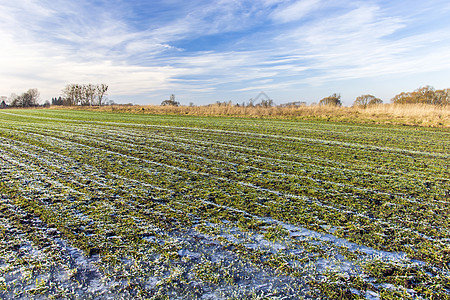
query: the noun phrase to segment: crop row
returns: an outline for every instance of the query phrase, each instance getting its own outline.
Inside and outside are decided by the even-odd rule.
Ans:
[[[13,248],[3,247],[3,254],[11,257],[2,270],[4,293],[39,292],[44,295],[63,295],[104,297],[167,297],[258,298],[282,296],[288,297],[369,297],[374,294],[385,298],[448,297],[449,291],[449,170],[447,132],[423,130],[412,136],[403,128],[373,128],[379,135],[372,137],[366,127],[293,122],[236,120],[212,118],[150,117],[71,112],[14,111],[0,116],[5,120],[0,127],[1,182],[2,210],[9,212],[0,225],[4,232],[16,232],[17,245],[40,251],[51,248],[52,274],[66,274],[42,279],[43,272],[30,275],[25,279],[15,273],[22,263],[11,263],[16,256]],[[19,211],[35,221],[30,228],[43,234],[21,234]],[[43,263],[45,255],[26,255]],[[9,245],[5,233],[0,241]],[[68,253],[64,261],[57,253]],[[378,141],[391,141],[381,146]]]

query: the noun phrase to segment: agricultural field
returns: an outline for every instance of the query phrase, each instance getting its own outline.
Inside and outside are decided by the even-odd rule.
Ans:
[[[52,110],[1,110],[0,116],[0,298],[24,299],[396,299],[450,299],[450,129],[367,125],[281,120],[179,116],[163,116],[99,112]]]

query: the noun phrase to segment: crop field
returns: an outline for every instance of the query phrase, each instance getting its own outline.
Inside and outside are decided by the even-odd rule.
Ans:
[[[179,116],[163,116],[98,112],[53,110],[8,110],[0,110],[0,297],[22,299],[316,299],[450,299],[450,129],[365,125],[318,122]]]

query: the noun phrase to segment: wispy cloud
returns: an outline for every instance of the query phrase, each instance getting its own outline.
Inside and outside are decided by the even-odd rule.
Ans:
[[[321,2],[320,0],[301,0],[290,4],[281,6],[272,12],[271,16],[275,21],[284,22],[288,22],[300,20],[319,7]]]
[[[420,74],[423,70],[434,71],[450,70],[448,24],[437,21],[444,20],[449,8],[445,1],[435,1],[411,4],[407,1],[388,3],[374,0],[369,2],[353,1],[308,0],[294,1],[267,0],[253,1],[209,1],[197,0],[186,3],[179,1],[154,1],[151,5],[144,1],[131,2],[119,0],[108,2],[74,1],[18,0],[0,4],[0,64],[1,96],[33,87],[39,88],[44,99],[57,96],[66,83],[104,82],[110,85],[110,97],[120,99],[134,98],[144,102],[152,101],[157,103],[162,94],[174,92],[205,100],[225,94],[239,98],[241,93],[265,90],[282,94],[287,90],[303,89],[333,82],[349,84],[351,80],[396,74],[400,80],[403,74]]]

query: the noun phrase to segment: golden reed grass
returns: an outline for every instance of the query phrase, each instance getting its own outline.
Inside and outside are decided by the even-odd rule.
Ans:
[[[215,105],[195,106],[168,106],[146,105],[145,106],[135,105],[91,106],[61,107],[51,107],[53,108],[102,111],[110,112],[167,115],[217,116],[257,118],[291,119],[314,120],[325,120],[335,122],[364,123],[367,124],[388,124],[433,127],[446,127],[450,128],[450,106],[439,106],[423,104],[383,104],[371,106],[366,108],[358,107],[312,106],[282,107],[246,107],[230,105]]]

